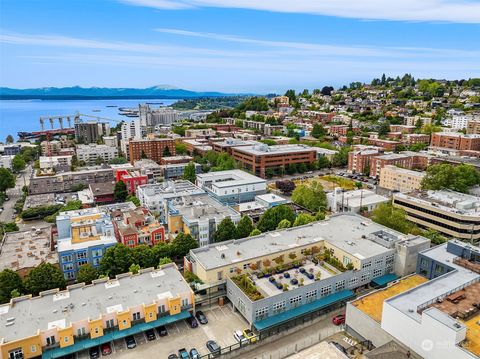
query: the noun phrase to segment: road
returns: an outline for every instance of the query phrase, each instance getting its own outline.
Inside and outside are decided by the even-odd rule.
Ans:
[[[32,168],[29,164],[16,178],[16,182],[14,188],[7,189],[6,193],[10,200],[5,201],[3,205],[4,209],[0,215],[0,222],[12,222],[14,219],[14,213],[13,209],[16,201],[21,198],[22,194],[22,189],[24,185],[28,186],[31,174],[32,174]]]

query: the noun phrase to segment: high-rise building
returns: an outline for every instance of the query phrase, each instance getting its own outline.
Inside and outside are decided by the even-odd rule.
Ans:
[[[166,138],[154,138],[156,139],[151,139],[129,140],[129,159],[132,164],[136,161],[141,159],[146,158],[150,159],[160,164],[161,158],[175,155],[176,151],[175,148],[175,144],[174,140]]]
[[[110,132],[110,125],[106,122],[89,121],[87,122],[81,122],[75,123],[75,138],[77,142],[88,144],[91,143],[95,143],[100,140],[101,140],[103,136],[107,135],[108,136]]]
[[[179,115],[177,111],[167,107],[154,108],[150,108],[149,104],[139,104],[139,117],[141,126],[145,126],[148,128],[152,128],[158,125],[170,125],[179,119]]]

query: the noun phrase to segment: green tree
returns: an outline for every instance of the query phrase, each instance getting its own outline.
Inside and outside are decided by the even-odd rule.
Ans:
[[[183,155],[187,153],[187,146],[183,143],[177,143],[175,144],[176,154],[179,155]]]
[[[318,139],[321,138],[322,138],[326,135],[326,131],[323,126],[319,123],[316,123],[313,127],[312,131],[311,132],[311,136],[312,136]]]
[[[153,249],[146,245],[138,245],[132,249],[133,254],[134,258],[134,262],[139,264],[141,268],[147,268],[154,267],[156,266],[158,262],[158,258],[157,258]]]
[[[185,167],[183,177],[184,181],[185,180],[191,181],[189,182],[195,183],[196,179],[196,173],[195,164],[192,162],[191,162]]]
[[[316,220],[314,216],[309,215],[309,214],[302,213],[298,215],[293,224],[293,227],[305,225],[309,223],[313,222]]]
[[[135,257],[132,249],[122,244],[117,244],[107,249],[100,263],[99,272],[110,277],[113,277],[119,274],[128,272],[130,267],[135,261]]]
[[[80,283],[84,283],[89,284],[94,280],[98,278],[98,272],[96,268],[95,268],[90,264],[85,264],[80,267],[77,274],[77,282]]]
[[[167,243],[163,242],[158,242],[152,249],[156,262],[157,261],[161,258],[166,257],[170,258],[174,257],[174,253],[172,251],[172,244]]]
[[[176,237],[171,243],[171,252],[173,256],[182,257],[188,254],[190,250],[198,247],[198,242],[189,234],[179,233]]]
[[[348,154],[351,150],[353,148],[349,147],[342,147],[334,156],[332,160],[332,166],[337,167],[342,167],[347,165],[348,161]]]
[[[0,192],[2,192],[6,191],[6,189],[15,187],[15,177],[10,170],[9,170],[5,168],[0,168]]]
[[[296,173],[297,171],[297,165],[294,163],[289,163],[286,168],[286,170],[287,174],[292,175]]]
[[[403,209],[394,207],[391,203],[382,203],[375,208],[372,212],[371,219],[377,223],[381,224],[390,228],[406,234],[410,232],[413,227],[412,223],[408,221],[406,217],[406,213]]]
[[[16,154],[18,155],[15,155],[12,161],[12,167],[13,171],[18,173],[19,172],[25,169],[26,165],[25,161],[24,160],[20,154]]]
[[[326,209],[327,204],[326,195],[324,191],[323,186],[319,183],[321,182],[313,181],[309,184],[304,184],[296,187],[292,194],[292,201],[297,204],[304,207],[313,212]]]
[[[9,302],[12,297],[12,293],[15,289],[19,292],[23,292],[23,285],[22,281],[20,277],[17,273],[10,269],[5,269],[0,272],[0,304]]]
[[[289,102],[292,107],[297,100],[295,92],[293,89],[290,89],[286,91],[285,96],[286,96],[289,98]]]
[[[160,257],[159,264],[157,265],[162,266],[166,264],[172,263],[172,260],[170,258],[166,257],[162,257],[161,259]]]
[[[284,219],[286,219],[293,223],[295,219],[295,214],[293,210],[289,206],[285,205],[279,205],[281,206],[276,206],[267,210],[261,217],[256,227],[262,232],[270,231],[275,230],[280,222]]]
[[[4,229],[2,230],[7,233],[10,232],[14,232],[19,230],[19,229],[18,225],[14,222],[7,222],[9,223],[5,223],[4,222],[3,227],[1,223],[0,224],[0,230]]]
[[[127,203],[128,201],[133,202],[136,207],[139,207],[140,205],[141,204],[139,199],[134,195],[128,195],[126,198]]]
[[[318,161],[318,169],[327,168],[331,166],[331,162],[329,160],[326,156],[321,156]]]
[[[128,162],[126,158],[121,156],[120,157],[116,157],[110,160],[109,163],[110,164],[124,164]]]
[[[262,233],[259,229],[255,228],[249,235],[249,237],[251,237],[259,235]]]
[[[148,157],[144,151],[143,149],[141,152],[141,159],[148,159]]]
[[[163,151],[162,157],[167,157],[171,156],[170,150],[168,146],[166,146]]]
[[[124,202],[126,199],[128,195],[128,192],[125,183],[122,181],[117,181],[114,188],[114,197],[116,201],[120,202]]]
[[[448,189],[464,193],[468,192],[469,188],[480,183],[480,175],[473,166],[466,164],[455,166],[444,163],[430,166],[427,169],[426,174],[422,181],[422,189],[427,190],[437,190]]]
[[[221,221],[213,235],[213,240],[216,242],[221,242],[229,240],[234,239],[236,235],[236,229],[235,225],[229,216]]]
[[[285,219],[281,220],[277,226],[277,229],[282,229],[289,228],[293,225],[292,224],[289,220]]]
[[[133,274],[138,274],[138,272],[139,272],[141,268],[139,264],[134,264],[136,263],[132,264],[129,268],[128,272],[132,273]]]
[[[6,143],[9,144],[13,143],[14,141],[14,140],[13,136],[9,134],[10,135],[7,135],[6,139]]]
[[[235,235],[236,233],[236,238],[244,238],[248,237],[251,232],[253,231],[254,227],[253,223],[250,217],[246,215],[244,215],[239,222],[236,228]]]
[[[390,123],[387,121],[385,121],[380,124],[378,131],[377,131],[379,136],[382,137],[386,136],[390,131]]]
[[[32,269],[28,274],[24,281],[24,286],[27,292],[36,295],[43,291],[57,288],[64,289],[66,284],[63,274],[58,267],[50,263],[43,263],[38,266]]]
[[[445,236],[442,235],[438,232],[432,229],[426,229],[422,234],[423,237],[430,239],[432,244],[438,245],[444,243],[448,240]]]

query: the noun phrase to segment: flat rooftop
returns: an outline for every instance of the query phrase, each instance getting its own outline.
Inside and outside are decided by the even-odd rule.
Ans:
[[[100,236],[100,238],[95,240],[87,240],[84,242],[76,243],[72,243],[71,238],[58,239],[57,244],[57,250],[59,253],[71,250],[77,251],[78,250],[84,249],[95,246],[102,245],[113,245],[117,244],[117,240],[115,236]]]
[[[151,268],[142,270],[136,276],[129,273],[119,276],[115,279],[102,278],[89,285],[80,284],[69,286],[64,292],[56,289],[40,293],[40,296],[30,298],[26,296],[15,299],[13,306],[11,303],[0,305],[0,343],[2,338],[8,342],[36,335],[38,330],[44,331],[52,327],[66,328],[72,323],[87,319],[96,319],[107,313],[124,311],[131,307],[143,304],[150,304],[164,298],[172,298],[184,293],[190,293],[191,289],[174,264],[168,264],[157,270]],[[7,325],[7,319],[10,323],[14,317],[13,324]]]
[[[399,167],[392,165],[388,165],[383,168],[390,171],[407,175],[414,177],[417,177],[422,178],[425,176],[426,172],[422,171],[416,171]]]
[[[393,197],[396,197],[410,200],[422,205],[437,208],[443,211],[476,217],[480,217],[480,197],[447,190],[441,190],[437,191],[429,190],[427,191],[419,191],[406,194],[402,193],[395,193]]]
[[[26,271],[39,265],[45,262],[54,264],[58,262],[58,257],[56,253],[51,250],[51,226],[32,230],[28,231],[12,232],[6,234],[5,239],[1,247],[0,260],[0,271],[7,268],[16,271],[20,271],[22,275],[26,274],[21,271]]]
[[[50,205],[54,204],[55,200],[55,194],[51,193],[46,193],[44,194],[28,195],[25,200],[24,207],[23,205],[23,210],[43,205]]]
[[[409,158],[409,156],[407,155],[401,154],[392,153],[388,154],[382,155],[376,157],[376,159],[383,160],[396,160]]]
[[[206,194],[193,196],[176,197],[169,205],[173,212],[182,215],[184,219],[191,223],[200,220],[215,218],[219,224],[225,217],[240,217],[239,213],[232,208],[219,202]]]
[[[375,192],[368,190],[359,189],[345,192],[340,194],[337,194],[336,199],[337,204],[343,203],[347,206],[354,207],[366,206],[374,204],[377,204],[389,201],[390,199],[384,196],[376,194]]]
[[[353,306],[360,310],[379,323],[381,322],[384,301],[395,296],[426,282],[427,282],[426,277],[415,274],[399,280],[395,283],[383,289],[378,290],[360,298],[352,302]]]
[[[178,180],[176,181],[165,181],[161,183],[157,184],[149,184],[138,186],[138,189],[143,192],[145,196],[164,195],[185,196],[185,195],[202,194],[206,192],[187,180]]]
[[[263,155],[272,154],[288,154],[298,152],[303,152],[316,151],[315,148],[306,145],[298,144],[278,145],[274,145],[270,146],[265,144],[258,144],[260,145],[243,146],[235,147],[236,150],[259,156]]]
[[[230,170],[214,172],[210,172],[201,174],[197,174],[197,180],[202,182],[213,181],[212,186],[222,188],[252,184],[261,183],[266,183],[266,180],[241,170],[235,169],[237,170]]]
[[[247,261],[255,258],[285,251],[293,248],[326,241],[362,260],[363,259],[391,251],[385,247],[371,240],[367,237],[376,232],[382,231],[400,239],[406,239],[406,236],[361,216],[349,213],[342,213],[331,217],[325,220],[311,223],[307,225],[263,233],[257,236],[219,243],[195,249],[190,252],[193,258],[207,270],[232,264],[241,261]]]

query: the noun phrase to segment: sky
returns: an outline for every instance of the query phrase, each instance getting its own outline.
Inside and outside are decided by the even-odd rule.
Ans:
[[[282,92],[289,88],[310,89],[331,85],[337,87],[355,81],[368,82],[384,73],[393,77],[409,72],[417,78],[438,78],[455,79],[480,77],[480,0],[179,0],[0,0],[0,86],[19,88],[76,86],[91,87],[132,87],[169,86],[199,91],[248,92],[259,93]]]

